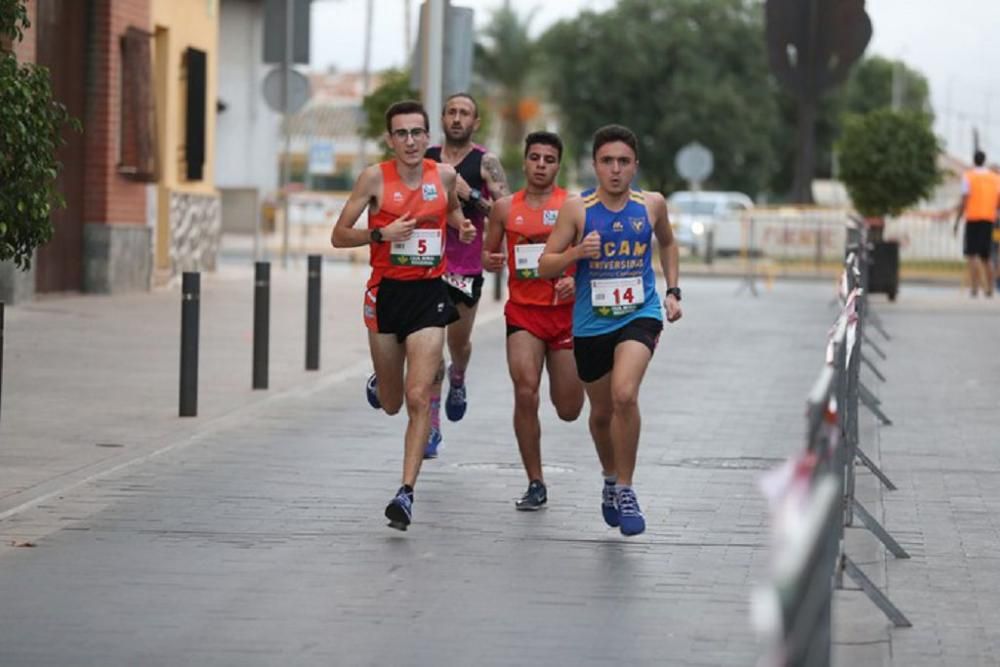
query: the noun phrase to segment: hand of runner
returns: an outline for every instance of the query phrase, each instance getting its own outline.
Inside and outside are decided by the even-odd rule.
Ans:
[[[466,243],[470,243],[475,239],[477,232],[477,228],[467,219],[465,218],[459,231],[459,237],[461,242]]]
[[[673,294],[670,294],[665,297],[664,302],[668,322],[674,322],[678,320],[682,317],[682,313],[681,304]]]
[[[389,224],[382,228],[382,236],[384,240],[389,242],[404,241],[409,239],[416,224],[416,219],[411,217],[409,212],[407,212]]]
[[[556,294],[557,300],[561,302],[565,301],[574,296],[575,292],[575,279],[570,276],[563,276],[555,282],[554,287]]]
[[[579,247],[580,258],[599,259],[601,255],[600,240],[600,235],[597,231],[593,231],[584,237]]]
[[[506,257],[504,253],[492,253],[484,250],[482,260],[483,268],[490,272],[497,272],[502,270],[506,261]]]

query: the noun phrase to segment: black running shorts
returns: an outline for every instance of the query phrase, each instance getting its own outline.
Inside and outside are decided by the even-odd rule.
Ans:
[[[977,256],[985,260],[989,260],[991,254],[992,236],[993,225],[992,221],[967,221],[965,226],[964,245],[964,254],[966,257]]]
[[[484,276],[481,274],[473,276],[460,276],[465,286],[465,290],[456,287],[448,283],[447,278],[442,278],[446,285],[450,298],[455,305],[464,305],[470,309],[476,306],[480,300],[484,283]]]
[[[444,327],[458,319],[459,315],[449,296],[445,284],[438,278],[426,280],[404,281],[383,278],[377,286],[367,290],[365,298],[365,320],[369,330],[385,334],[394,334],[401,343],[412,333],[428,327]]]
[[[651,353],[655,351],[663,325],[661,320],[654,318],[636,318],[613,332],[594,336],[574,338],[574,352],[579,378],[586,383],[598,381],[613,368],[615,347],[625,340],[634,340],[642,343],[650,349]]]

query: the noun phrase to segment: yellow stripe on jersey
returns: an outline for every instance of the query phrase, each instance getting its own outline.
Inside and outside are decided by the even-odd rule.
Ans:
[[[644,191],[640,190],[631,190],[630,193],[630,199],[638,203],[645,203]]]
[[[582,199],[583,205],[584,203],[585,208],[589,208],[593,206],[600,201],[596,193],[596,192]]]

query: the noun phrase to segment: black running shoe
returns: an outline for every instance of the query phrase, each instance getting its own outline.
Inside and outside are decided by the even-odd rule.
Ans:
[[[388,526],[398,530],[405,531],[411,522],[413,497],[411,493],[407,493],[402,486],[397,493],[387,506],[385,510],[385,515],[389,522]]]
[[[523,496],[515,502],[516,509],[522,511],[535,511],[544,508],[547,502],[547,491],[545,486],[540,480],[533,480],[529,485],[527,490]]]

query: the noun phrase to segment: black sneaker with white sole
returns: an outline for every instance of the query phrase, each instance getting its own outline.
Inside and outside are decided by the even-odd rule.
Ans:
[[[544,484],[539,480],[535,480],[530,482],[527,490],[523,496],[515,502],[516,509],[520,511],[535,511],[544,508],[547,502],[547,490]]]

